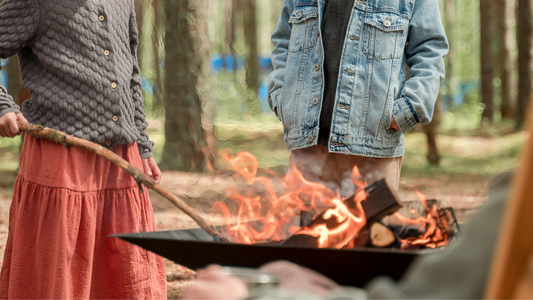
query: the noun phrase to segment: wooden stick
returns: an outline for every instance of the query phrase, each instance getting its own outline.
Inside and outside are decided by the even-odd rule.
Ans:
[[[17,121],[20,130],[31,136],[38,138],[47,139],[57,143],[62,143],[65,147],[74,146],[94,153],[107,159],[122,169],[134,178],[139,185],[141,192],[144,193],[143,184],[155,191],[168,200],[188,215],[209,234],[218,239],[223,241],[227,241],[219,231],[206,220],[199,215],[184,201],[174,194],[158,184],[137,167],[130,164],[125,160],[113,152],[102,146],[83,139],[73,137],[62,132],[39,125],[35,125],[25,122]]]
[[[524,151],[521,155],[521,159],[510,192],[510,196],[502,222],[500,233],[497,243],[490,276],[487,284],[486,299],[533,298],[532,284],[529,277],[531,270],[527,269],[532,267],[530,261],[533,254],[533,203],[532,199],[533,191],[532,185],[533,181],[533,101],[529,113],[529,138]],[[528,295],[524,295],[524,291],[529,291]]]

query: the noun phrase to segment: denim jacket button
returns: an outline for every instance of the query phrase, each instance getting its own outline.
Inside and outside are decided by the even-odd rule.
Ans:
[[[297,13],[296,17],[297,19],[301,19],[302,15],[302,11],[301,11]]]
[[[316,33],[316,37],[319,37],[320,35],[320,33],[317,29]]]
[[[314,139],[314,136],[311,134],[309,134],[308,139],[311,143]]]
[[[391,22],[389,18],[387,18],[384,22],[384,26],[388,28],[391,26]]]
[[[312,103],[315,105],[317,105],[319,101],[320,100],[316,97],[312,99]]]
[[[320,66],[317,62],[314,67],[315,69],[315,71],[319,71],[320,70]]]

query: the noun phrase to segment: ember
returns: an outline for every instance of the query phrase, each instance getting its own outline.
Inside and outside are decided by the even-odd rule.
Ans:
[[[224,226],[222,233],[232,242],[243,244],[252,244],[274,242],[280,242],[286,245],[300,245],[323,248],[388,247],[407,249],[434,248],[445,246],[453,235],[456,223],[450,209],[438,209],[435,203],[430,208],[424,196],[417,192],[427,213],[414,219],[397,212],[402,205],[394,189],[390,188],[384,179],[369,185],[364,181],[356,166],[353,170],[351,178],[355,189],[355,196],[345,199],[340,196],[339,191],[332,191],[323,184],[307,181],[292,164],[284,178],[269,178],[257,175],[258,167],[257,159],[249,152],[239,152],[234,156],[227,150],[221,152],[222,159],[228,164],[228,169],[234,171],[251,187],[243,193],[231,186],[227,191],[228,204],[218,200],[211,208],[223,214],[229,226]],[[301,225],[294,221],[302,212],[312,213],[316,217],[308,224]],[[277,196],[274,181],[281,183],[285,192]],[[254,193],[253,185],[261,184],[266,191],[260,194]],[[414,209],[410,208],[406,211],[413,216]]]

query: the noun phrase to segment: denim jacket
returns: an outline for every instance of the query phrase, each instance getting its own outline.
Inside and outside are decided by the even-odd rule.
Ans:
[[[437,0],[356,0],[354,7],[348,7],[352,12],[346,35],[340,69],[328,147],[330,152],[373,157],[398,157],[404,154],[404,139],[403,134],[419,123],[426,124],[431,121],[440,86],[440,81],[444,76],[444,58],[448,51],[448,44],[442,24]],[[284,0],[281,16],[272,37],[274,48],[272,55],[274,69],[269,78],[269,104],[283,124],[286,144],[289,150],[304,148],[317,144],[321,109],[324,87],[324,74],[323,70],[324,50],[322,42],[321,23],[326,0]],[[396,131],[390,128],[393,115],[402,131]],[[409,66],[411,76],[408,80],[407,67]]]

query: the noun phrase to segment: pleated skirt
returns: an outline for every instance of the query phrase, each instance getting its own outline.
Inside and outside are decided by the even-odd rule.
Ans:
[[[143,194],[134,180],[126,173],[107,160],[88,151],[72,147],[66,149],[60,144],[26,136],[21,155],[20,171],[14,189],[14,194],[9,217],[9,233],[0,278],[0,299],[166,299],[166,279],[163,259],[155,254],[116,238],[108,238],[109,234],[156,231],[153,209],[147,191]],[[142,162],[136,144],[115,146],[112,151],[142,170]]]

